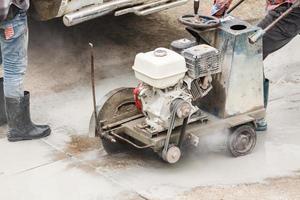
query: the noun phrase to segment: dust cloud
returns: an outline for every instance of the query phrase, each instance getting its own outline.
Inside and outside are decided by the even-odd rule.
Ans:
[[[128,16],[116,17],[108,16],[104,17],[72,27],[65,27],[59,19],[46,22],[38,22],[30,19],[29,27],[30,31],[29,52],[29,68],[26,83],[27,88],[34,88],[35,92],[44,93],[47,91],[59,92],[80,86],[89,84],[90,70],[90,61],[89,57],[90,53],[88,43],[91,42],[94,44],[96,75],[96,80],[115,77],[122,74],[132,72],[131,68],[136,54],[140,52],[148,51],[161,46],[168,47],[173,40],[183,37],[184,31],[178,32],[175,24],[168,24],[162,19],[151,17],[140,18],[140,17],[129,15]]]
[[[223,128],[225,129],[213,131],[211,133],[201,136],[199,142],[197,149],[197,152],[206,153],[220,153],[227,152],[227,140],[230,132],[228,131],[230,130]]]

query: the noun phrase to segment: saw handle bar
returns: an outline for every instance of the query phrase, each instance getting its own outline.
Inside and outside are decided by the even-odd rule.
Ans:
[[[137,144],[136,144],[129,140],[117,134],[112,131],[111,130],[110,134],[119,139],[129,144],[138,149],[144,149],[149,148],[154,146],[152,144],[141,146]]]
[[[256,43],[259,39],[263,37],[263,35],[276,25],[279,21],[292,12],[294,8],[296,8],[300,6],[300,0],[296,0],[298,1],[295,1],[289,9],[288,9],[280,16],[274,21],[270,24],[264,29],[261,29],[256,32],[248,38],[250,43],[252,44]]]
[[[198,15],[200,4],[200,0],[194,0],[194,15]]]
[[[226,15],[230,14],[233,10],[234,10],[241,4],[246,0],[241,0],[239,1],[226,12]]]

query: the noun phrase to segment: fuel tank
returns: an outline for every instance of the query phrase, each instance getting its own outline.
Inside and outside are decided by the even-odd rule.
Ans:
[[[172,86],[178,83],[180,79],[182,79],[187,71],[186,65],[184,57],[177,53],[171,50],[164,48],[159,48],[155,50],[145,53],[140,53],[136,56],[133,68],[136,78],[141,81],[148,84],[153,87],[157,88],[162,89]]]

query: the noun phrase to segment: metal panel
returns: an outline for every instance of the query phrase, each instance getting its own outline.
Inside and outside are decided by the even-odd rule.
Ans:
[[[222,55],[220,63],[221,62],[222,73],[214,77],[213,86],[213,90],[205,98],[199,102],[201,106],[210,112],[220,117],[224,118],[253,111],[258,109],[263,108],[263,67],[262,46],[262,42],[261,40],[254,44],[250,44],[248,41],[248,37],[260,28],[236,19],[232,19],[232,20],[224,22],[222,24],[218,29],[200,33],[205,40],[209,41],[211,45],[220,50]]]

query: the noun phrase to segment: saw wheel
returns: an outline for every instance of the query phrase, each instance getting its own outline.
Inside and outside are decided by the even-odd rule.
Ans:
[[[107,135],[115,127],[120,125],[128,120],[137,116],[141,115],[141,112],[136,108],[134,99],[133,90],[135,88],[119,88],[110,92],[103,97],[97,105],[97,124],[98,126],[95,135],[101,138],[102,144],[106,152],[111,154],[121,152],[128,148],[128,144],[115,138],[114,139],[115,141],[110,140],[103,135]],[[91,120],[93,120],[93,115]]]

